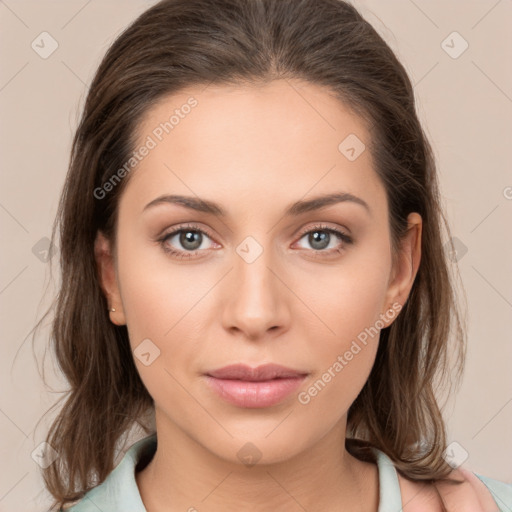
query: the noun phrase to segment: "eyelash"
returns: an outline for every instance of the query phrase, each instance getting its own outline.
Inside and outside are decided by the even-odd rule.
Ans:
[[[165,242],[178,233],[190,231],[197,232],[212,238],[209,232],[194,225],[181,225],[172,231],[167,233],[157,240],[160,244],[165,252],[181,259],[188,259],[193,257],[198,253],[203,251],[199,249],[194,251],[180,251],[168,246]],[[343,241],[343,245],[329,250],[311,250],[315,253],[319,253],[319,257],[329,255],[329,256],[343,252],[345,248],[344,245],[353,244],[353,239],[343,231],[320,224],[318,224],[300,233],[299,240],[309,233],[317,231],[321,231],[333,234]]]

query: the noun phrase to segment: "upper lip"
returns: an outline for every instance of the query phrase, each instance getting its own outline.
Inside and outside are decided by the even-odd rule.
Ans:
[[[307,375],[307,372],[299,371],[276,364],[268,363],[254,368],[244,364],[234,364],[226,366],[216,370],[210,371],[206,374],[212,377],[222,379],[232,379],[248,381],[263,381],[278,378],[295,378]]]

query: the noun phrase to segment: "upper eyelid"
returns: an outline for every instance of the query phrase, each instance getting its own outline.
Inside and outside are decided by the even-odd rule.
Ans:
[[[319,230],[341,233],[349,236],[350,232],[348,229],[340,227],[333,227],[325,223],[316,223],[312,226],[309,226],[299,231],[299,234],[302,235],[306,234],[312,231]]]
[[[205,234],[211,238],[213,238],[208,229],[191,224],[189,226],[188,224],[184,224],[171,229],[168,231],[164,230],[162,237],[166,237],[180,232],[189,230],[190,231],[197,231]]]

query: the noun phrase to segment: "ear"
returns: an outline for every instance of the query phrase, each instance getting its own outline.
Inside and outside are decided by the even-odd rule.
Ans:
[[[406,302],[411,290],[420,264],[421,256],[422,218],[418,213],[414,212],[409,214],[408,219],[408,228],[406,234],[401,243],[399,253],[391,273],[384,308],[389,309],[392,304],[397,303],[402,307]]]
[[[108,303],[110,319],[115,325],[122,325],[126,324],[124,312],[116,273],[115,260],[111,242],[104,235],[101,231],[98,231],[95,241],[94,247],[94,251],[100,285]]]

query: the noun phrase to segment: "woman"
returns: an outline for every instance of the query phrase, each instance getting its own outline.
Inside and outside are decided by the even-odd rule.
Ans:
[[[453,282],[442,243],[442,227],[450,233],[440,206],[437,178],[431,149],[417,118],[411,81],[389,47],[353,7],[339,0],[164,0],[144,12],[112,45],[95,75],[76,135],[56,226],[60,229],[62,287],[56,305],[52,339],[58,360],[71,389],[46,439],[60,457],[44,471],[47,486],[60,510],[194,511],[329,510],[373,511],[504,510],[512,506],[512,486],[462,469],[450,457],[438,397],[438,384],[453,371],[461,376],[465,336],[456,305]],[[139,423],[149,434],[131,447],[116,467],[115,458],[124,437]],[[450,361],[451,340],[455,359]]]

